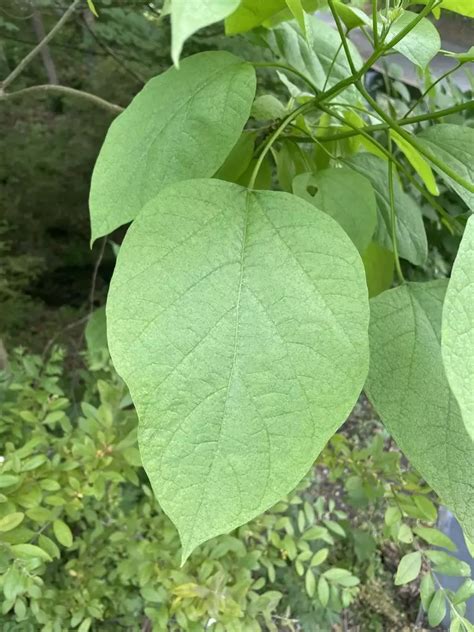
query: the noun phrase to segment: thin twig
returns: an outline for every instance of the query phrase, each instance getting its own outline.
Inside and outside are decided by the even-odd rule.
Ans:
[[[107,110],[116,114],[120,114],[124,109],[123,107],[107,101],[96,95],[83,91],[69,87],[60,85],[42,84],[9,93],[0,93],[0,101],[3,99],[7,100],[16,97],[37,93],[50,93],[76,97],[86,100],[97,106]]]
[[[74,0],[70,6],[56,24],[38,45],[30,51],[9,75],[3,81],[0,86],[0,94],[21,74],[26,67],[42,50],[61,28],[63,25],[69,18],[82,0]]]

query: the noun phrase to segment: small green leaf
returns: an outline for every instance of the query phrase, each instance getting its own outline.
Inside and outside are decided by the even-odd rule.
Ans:
[[[409,553],[402,557],[399,563],[394,581],[395,585],[402,585],[410,582],[417,578],[421,568],[421,562],[422,560],[420,551],[414,551],[416,552]]]
[[[16,557],[23,558],[38,558],[44,561],[52,561],[51,556],[44,550],[38,546],[26,543],[22,544],[18,544],[12,545],[11,549],[13,553]]]
[[[419,508],[423,515],[423,518],[432,522],[435,522],[437,518],[437,510],[434,504],[428,497],[418,495],[413,497],[416,506]]]
[[[427,612],[432,599],[435,592],[435,585],[431,574],[430,572],[424,575],[420,583],[420,596],[423,608]]]
[[[320,576],[318,583],[317,590],[319,599],[323,607],[327,607],[329,600],[329,585],[327,581],[324,576]]]
[[[409,526],[405,524],[402,524],[399,529],[397,535],[397,539],[401,542],[405,543],[409,543],[413,542],[413,533]]]
[[[439,625],[445,616],[446,612],[446,601],[445,596],[443,591],[439,590],[435,594],[431,601],[428,611],[428,621],[430,626],[434,627]]]
[[[309,597],[313,597],[315,592],[316,586],[316,582],[314,574],[311,568],[308,568],[305,575],[305,588],[307,593]]]
[[[16,564],[12,564],[3,576],[3,592],[6,600],[10,600],[14,601],[16,597],[24,593],[27,587],[27,577]]]
[[[71,531],[69,527],[66,523],[61,520],[55,520],[53,523],[53,531],[56,538],[60,544],[67,548],[72,547],[73,540],[73,536]]]
[[[348,30],[362,26],[371,25],[371,20],[363,10],[356,7],[345,4],[339,0],[334,0],[334,6],[340,18],[341,18]]]
[[[4,488],[16,485],[20,480],[20,477],[16,475],[10,474],[0,474],[0,488]]]
[[[402,152],[423,181],[428,191],[435,196],[439,196],[439,190],[430,165],[413,146],[395,131],[391,130],[390,134],[393,140]]]
[[[267,94],[256,97],[252,107],[251,113],[251,117],[259,121],[265,121],[283,118],[287,113],[285,106],[273,95]]]
[[[100,307],[93,312],[89,318],[85,330],[85,338],[88,350],[90,354],[95,354],[107,348],[106,318],[105,307]]]
[[[391,506],[386,509],[384,518],[385,524],[390,527],[395,524],[400,520],[402,516],[401,512],[399,508],[395,506]]]
[[[5,532],[10,531],[16,528],[23,521],[24,517],[24,512],[15,512],[0,518],[0,532]]]
[[[127,108],[111,125],[97,160],[92,177],[90,197],[90,210],[93,241],[134,219],[143,206],[167,184],[188,178],[211,177],[222,164],[239,137],[249,115],[255,92],[255,72],[252,66],[229,53],[212,51],[185,58],[179,71],[174,68],[150,80]]]
[[[474,216],[471,216],[468,220],[458,253],[454,263],[443,308],[442,335],[441,345],[444,365],[449,383],[459,405],[465,426],[473,441],[474,439],[474,265]]]
[[[455,12],[468,17],[474,18],[474,5],[471,0],[442,0],[442,3],[436,7],[436,10],[439,11],[439,9]],[[428,0],[416,0],[416,4],[426,4]],[[433,13],[435,10],[433,8]]]
[[[450,555],[443,551],[430,550],[425,552],[426,556],[436,565],[434,569],[435,572],[449,576],[455,576],[468,577],[470,574],[470,565]]]
[[[38,543],[41,548],[45,551],[53,558],[60,558],[60,551],[56,544],[49,538],[43,534],[41,534],[38,539]]]
[[[297,197],[280,192],[252,192],[220,180],[194,180],[169,186],[142,210],[122,244],[110,289],[107,308],[109,344],[114,364],[128,385],[139,416],[139,442],[143,463],[162,507],[178,527],[183,542],[183,560],[200,542],[235,528],[270,507],[298,483],[356,401],[367,372],[367,292],[362,264],[356,248],[334,220]]]
[[[204,2],[201,0],[172,0],[171,5],[171,33],[172,37],[171,54],[173,62],[177,67],[178,65],[184,42],[193,34],[199,30],[214,23],[221,21],[237,9],[240,0],[222,0],[211,2]]]
[[[465,52],[458,53],[450,52],[444,52],[445,55],[456,59],[461,63],[465,63],[474,62],[474,46],[472,46]]]
[[[369,180],[351,169],[343,168],[325,169],[315,173],[304,173],[296,176],[292,182],[293,192],[300,197],[334,218],[346,232],[361,253],[367,249],[372,238],[377,222],[376,200],[373,188]]]
[[[456,592],[452,600],[454,604],[462,603],[474,596],[474,581],[469,578],[461,585]]]
[[[93,15],[97,18],[99,17],[99,15],[94,5],[93,0],[87,0],[87,2],[89,9]]]
[[[310,566],[317,566],[323,563],[327,558],[329,553],[329,549],[325,548],[323,548],[316,552],[312,558],[310,564]]]
[[[455,551],[456,547],[452,540],[446,535],[438,530],[439,529],[424,527],[415,527],[414,530],[415,534],[422,538],[426,542],[431,545],[443,547],[450,551]]]
[[[253,156],[255,145],[256,133],[244,131],[222,165],[214,175],[215,178],[231,182],[237,182],[249,165]]]

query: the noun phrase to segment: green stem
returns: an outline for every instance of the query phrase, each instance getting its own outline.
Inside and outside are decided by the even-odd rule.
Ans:
[[[435,86],[452,73],[458,70],[463,64],[463,62],[458,62],[460,63],[447,71],[435,80],[420,96],[412,105],[402,118],[407,118],[410,113],[414,110],[427,95]]]
[[[390,214],[392,238],[395,266],[397,274],[401,283],[405,281],[401,268],[399,259],[397,235],[396,212],[394,195],[393,174],[394,165],[392,159],[389,159],[388,164],[388,182],[390,206]],[[388,133],[388,149],[391,155],[392,143],[390,135]]]
[[[409,143],[422,155],[427,158],[437,167],[452,179],[472,193],[474,193],[474,185],[466,180],[448,165],[441,160],[430,150],[420,143],[415,137],[408,133],[393,119],[388,115],[384,111],[366,90],[360,81],[357,81],[356,86],[360,93],[387,124],[392,129],[396,132]]]
[[[321,92],[314,83],[309,78],[299,71],[291,66],[285,64],[273,62],[250,62],[254,67],[259,68],[274,68],[284,70],[292,73],[297,76],[307,84],[312,90],[314,94]]]
[[[335,8],[333,0],[328,0],[328,4],[336,25],[347,60],[350,68],[353,75],[357,73],[357,70],[353,61],[350,51],[347,38],[345,33],[339,16]]]
[[[374,49],[377,49],[379,45],[378,27],[377,14],[377,0],[372,0],[372,23],[373,37]]]
[[[308,110],[313,106],[313,101],[309,101],[299,106],[285,117],[277,128],[267,140],[258,158],[251,176],[248,187],[250,189],[254,188],[256,178],[266,155],[274,143],[283,132],[288,125],[292,121],[299,115]]]

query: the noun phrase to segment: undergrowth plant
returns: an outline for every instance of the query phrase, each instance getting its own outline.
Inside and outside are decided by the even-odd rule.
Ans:
[[[425,0],[419,12],[410,11],[410,0],[372,1],[369,15],[347,2],[327,0],[333,27],[312,14],[321,3],[310,0],[212,1],[170,0],[161,13],[171,13],[173,68],[151,80],[111,125],[93,172],[90,197],[92,242],[131,222],[119,253],[107,303],[108,340],[114,365],[128,386],[137,411],[140,457],[161,506],[180,532],[183,564],[198,545],[254,519],[294,488],[350,412],[363,388],[384,424],[412,465],[458,518],[469,542],[473,540],[474,320],[474,129],[458,124],[456,114],[473,111],[473,100],[433,109],[429,97],[438,80],[430,77],[429,64],[438,53],[454,58],[456,69],[474,60],[473,48],[461,54],[443,50],[432,16],[448,10],[474,18],[472,0]],[[395,51],[411,61],[426,84],[419,99],[409,106],[392,94],[379,99],[370,92],[366,75]],[[248,32],[263,47],[262,60],[245,60],[224,51],[208,51],[181,59],[182,45],[192,33],[223,18],[228,36]],[[430,251],[426,227],[462,239],[450,280],[407,281],[409,271],[424,266]],[[274,69],[289,94],[285,102],[271,94],[257,94],[257,74],[260,68]],[[422,553],[414,550],[398,570],[396,583],[413,580],[421,569]],[[364,61],[348,36],[358,28],[372,45],[372,54]],[[63,86],[47,89],[87,99],[118,114],[123,108]],[[3,98],[19,97],[8,88],[37,51],[33,51],[2,83]],[[435,603],[438,620],[445,594],[426,587],[428,612]],[[441,186],[453,190],[458,203],[456,212],[440,203]],[[402,505],[392,526],[409,538]],[[80,3],[76,0],[53,29],[51,37]],[[460,613],[453,621],[453,630],[468,626]]]

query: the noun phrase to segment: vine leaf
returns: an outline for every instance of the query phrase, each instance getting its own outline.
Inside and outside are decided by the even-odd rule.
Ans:
[[[446,295],[443,311],[442,334],[442,353],[448,381],[460,407],[464,422],[471,437],[474,441],[474,216],[471,216],[467,223],[463,238],[454,264]]]
[[[405,259],[416,265],[422,265],[426,261],[428,249],[427,238],[422,216],[421,210],[412,197],[405,193],[398,179],[394,179],[394,195],[396,214],[397,236],[399,255]],[[377,243],[386,249],[393,250],[391,234],[390,207],[387,161],[376,156],[366,153],[359,153],[346,161],[347,165],[370,180],[375,191],[377,201],[378,217],[378,223],[374,238]]]
[[[98,158],[92,177],[90,200],[92,241],[133,220],[144,204],[158,193],[163,185],[188,178],[211,177],[221,165],[237,141],[249,116],[256,88],[255,72],[252,66],[227,52],[205,52],[189,57],[183,61],[179,70],[174,68],[150,80],[125,111],[112,123]]]
[[[453,169],[468,182],[474,185],[474,129],[466,125],[464,126],[452,124],[438,124],[430,127],[418,134],[417,138],[440,159]],[[474,212],[474,194],[452,179],[438,168],[434,166],[441,177],[464,201],[470,209]]]
[[[210,0],[172,0],[171,5],[171,32],[172,38],[171,53],[174,64],[178,67],[179,59],[185,41],[194,33],[203,28],[224,19],[234,11],[238,7],[240,0],[220,0],[217,2]]]
[[[335,219],[345,231],[362,254],[368,247],[377,224],[377,216],[375,195],[371,182],[355,171],[344,167],[327,169],[314,173],[306,173],[296,176],[293,182],[293,193],[306,200]]]
[[[390,432],[411,463],[440,497],[442,501],[455,512],[468,537],[472,538],[474,531],[474,516],[472,509],[474,498],[474,447],[463,423],[458,405],[449,387],[441,356],[441,324],[442,308],[447,284],[444,279],[424,283],[409,283],[386,292],[371,300],[370,347],[370,369],[366,389],[369,398]]]
[[[469,17],[474,18],[474,3],[470,0],[442,0],[442,3],[434,8],[433,11],[437,18],[439,18],[440,9],[442,9],[458,13],[465,16]],[[420,0],[419,4],[427,4],[428,0]]]
[[[423,181],[428,191],[433,195],[438,196],[439,194],[439,190],[433,173],[430,165],[423,157],[414,146],[392,129],[389,133],[394,141]]]
[[[281,192],[250,192],[236,184],[215,180],[196,180],[170,185],[144,208],[128,232],[119,254],[107,305],[108,339],[114,364],[128,385],[139,416],[139,442],[143,463],[161,505],[179,529],[184,561],[201,542],[237,527],[270,507],[298,483],[356,402],[368,370],[368,299],[362,262],[355,247],[334,220],[297,197]]]

